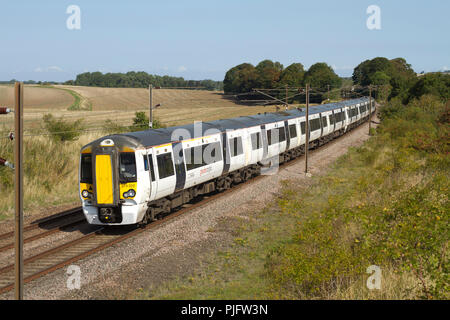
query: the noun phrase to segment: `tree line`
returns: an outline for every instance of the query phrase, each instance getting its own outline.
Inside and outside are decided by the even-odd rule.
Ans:
[[[251,92],[254,88],[266,89],[270,89],[290,87],[304,87],[306,83],[319,90],[325,90],[338,88],[342,85],[342,80],[329,65],[323,62],[315,63],[307,71],[301,63],[294,63],[285,68],[281,63],[268,60],[264,60],[255,66],[249,63],[244,63],[231,68],[226,74],[223,82],[225,94],[242,94]],[[259,99],[264,97],[258,94],[251,94],[247,95],[239,95],[243,99]],[[283,96],[282,92],[275,95],[281,99]]]
[[[223,86],[222,81],[206,80],[185,80],[183,77],[163,76],[149,74],[145,72],[138,72],[132,71],[125,73],[114,73],[88,72],[77,75],[75,80],[70,80],[65,82],[66,85],[92,86],[99,87],[110,87],[133,88],[148,88],[150,84],[156,87],[179,87],[196,88],[200,87],[205,90],[223,90]]]
[[[434,73],[422,74],[418,76],[411,66],[404,58],[388,59],[384,57],[377,57],[370,60],[366,60],[358,65],[354,70],[352,77],[354,84],[364,86],[372,85],[377,87],[375,94],[376,98],[383,100],[390,100],[397,98],[405,104],[426,94],[431,94],[440,97],[441,101],[446,101],[450,99],[450,75],[447,73]]]
[[[335,99],[342,97],[356,97],[369,94],[368,85],[374,86],[373,97],[382,100],[390,100],[396,97],[405,103],[428,93],[440,96],[442,100],[449,100],[450,77],[449,73],[430,73],[418,77],[416,73],[404,58],[388,59],[384,57],[377,57],[370,60],[366,60],[355,67],[350,81],[340,78],[328,64],[321,62],[312,65],[307,71],[301,63],[294,63],[285,68],[281,63],[265,59],[255,66],[249,63],[243,63],[229,69],[226,74],[223,83],[225,94],[237,95],[240,100],[268,99],[259,93],[247,94],[257,88],[265,89],[281,89],[286,86],[293,87],[305,87],[308,83],[313,90],[311,96],[311,101],[319,103],[328,98]],[[281,100],[286,95],[280,90],[279,93],[271,94]],[[352,88],[342,88],[349,84]],[[296,100],[292,99],[289,103]]]

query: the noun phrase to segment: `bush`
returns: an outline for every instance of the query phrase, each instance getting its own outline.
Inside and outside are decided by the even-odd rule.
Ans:
[[[129,132],[141,131],[149,129],[149,119],[145,112],[136,112],[133,120],[133,124],[130,126],[122,126],[113,122],[111,119],[107,119],[103,127],[105,133],[110,134],[115,134]],[[164,128],[165,126],[157,119],[153,119],[153,129]]]
[[[83,128],[82,123],[82,119],[79,119],[73,122],[65,121],[64,122],[63,117],[56,119],[51,114],[47,114],[43,116],[44,126],[52,138],[56,141],[64,142],[67,141],[74,141],[78,139],[82,132]]]
[[[139,131],[148,130],[149,128],[149,118],[146,114],[145,112],[136,112],[134,117],[132,126],[130,127],[130,131]],[[164,127],[158,119],[154,118],[153,121],[153,129],[163,128]]]
[[[449,106],[439,102],[438,98],[424,96],[404,107],[395,102],[383,110],[384,120],[377,129],[377,134],[362,147],[353,149],[338,160],[332,171],[318,180],[314,187],[297,197],[279,202],[283,213],[300,215],[297,230],[290,240],[275,248],[267,256],[266,269],[268,275],[282,292],[294,292],[294,296],[323,299],[338,291],[345,291],[364,277],[366,267],[375,264],[386,270],[393,270],[394,278],[401,282],[401,274],[411,274],[415,280],[408,289],[400,294],[407,296],[410,291],[418,289],[416,298],[435,299],[449,299],[448,229],[450,205],[448,196],[450,166],[448,154],[450,145]],[[401,287],[395,283],[389,287]]]

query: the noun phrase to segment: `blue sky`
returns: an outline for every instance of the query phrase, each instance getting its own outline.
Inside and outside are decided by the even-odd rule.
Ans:
[[[396,0],[317,0],[313,1],[263,0],[225,0],[107,1],[58,0],[50,1],[11,1],[1,0],[0,5],[0,80],[49,80],[62,81],[76,78],[76,74],[88,71],[116,72],[141,71],[163,75],[181,76],[187,79],[206,79],[223,80],[226,71],[237,64],[248,62],[255,65],[262,60],[267,59],[281,62],[285,67],[294,62],[300,62],[307,68],[315,62],[328,62],[340,76],[351,76],[354,67],[364,60],[380,56],[390,58],[405,57],[416,72],[441,70],[450,68],[450,1],[444,0],[412,1]],[[65,24],[70,15],[65,12],[69,5],[78,5],[81,10],[81,30],[69,30]],[[370,15],[365,12],[369,5],[378,5],[381,10],[381,30],[369,30],[365,24]]]

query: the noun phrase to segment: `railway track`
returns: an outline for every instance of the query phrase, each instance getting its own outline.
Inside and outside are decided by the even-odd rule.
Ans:
[[[70,264],[127,239],[145,231],[155,228],[162,224],[194,209],[207,204],[207,203],[247,185],[258,180],[264,176],[258,176],[246,183],[242,183],[231,189],[208,196],[199,197],[196,201],[185,206],[171,213],[159,220],[153,222],[142,228],[136,227],[129,227],[130,230],[124,230],[124,226],[117,227],[111,226],[107,228],[100,226],[94,231],[81,237],[31,257],[24,260],[24,282],[26,283]],[[0,294],[7,292],[14,288],[14,264],[9,265],[0,269]]]
[[[43,219],[38,220],[24,227],[24,243],[28,243],[51,235],[70,227],[85,222],[81,207],[77,207]],[[0,253],[1,253],[14,248],[14,230],[0,235]]]
[[[211,194],[212,195],[202,196],[190,203],[183,206],[159,220],[153,222],[141,228],[135,226],[126,228],[123,226],[116,228],[113,226],[106,227],[100,226],[95,230],[72,241],[63,244],[24,260],[24,282],[26,283],[38,278],[93,254],[132,237],[138,234],[157,227],[183,214],[205,205],[210,202],[258,181],[264,178],[264,175],[259,175],[243,183],[236,185],[232,188],[225,191]],[[14,288],[14,265],[12,264],[0,269],[0,295]],[[280,168],[286,168],[295,164],[303,159],[303,157],[298,157],[280,165]],[[325,145],[330,145],[337,142],[341,137],[338,137]],[[0,240],[6,235],[0,235]],[[44,223],[47,221],[43,221],[39,223]]]

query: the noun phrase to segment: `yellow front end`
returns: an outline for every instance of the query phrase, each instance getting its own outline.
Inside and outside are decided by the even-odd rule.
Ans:
[[[104,205],[110,205],[114,204],[114,191],[112,171],[112,164],[111,155],[96,155],[95,165],[96,189],[96,194],[97,204]]]

